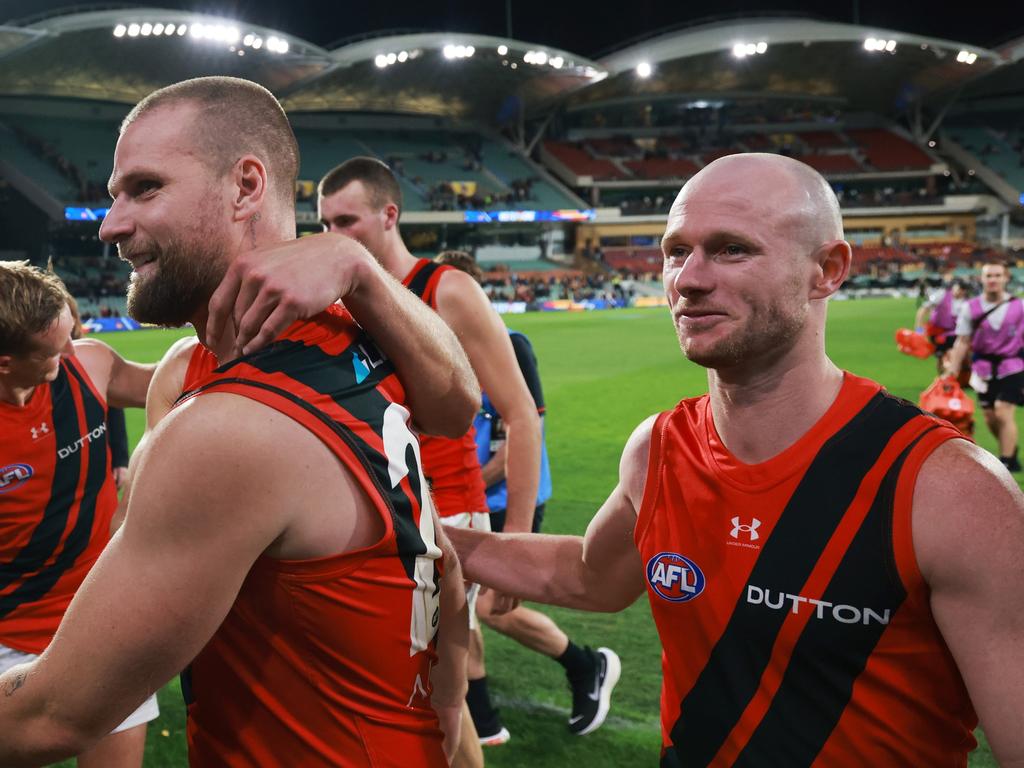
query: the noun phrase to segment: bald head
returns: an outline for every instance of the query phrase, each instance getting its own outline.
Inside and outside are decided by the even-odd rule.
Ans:
[[[725,156],[710,163],[685,184],[673,204],[673,214],[698,200],[706,204],[718,201],[746,212],[750,217],[813,249],[827,242],[843,239],[843,224],[838,201],[827,181],[816,171],[806,164],[785,156],[763,153],[746,153]]]

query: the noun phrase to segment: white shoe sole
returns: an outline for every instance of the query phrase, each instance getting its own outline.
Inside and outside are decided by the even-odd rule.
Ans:
[[[509,741],[511,737],[510,733],[507,728],[504,727],[496,734],[486,737],[479,738],[479,742],[482,747],[490,747],[503,745]]]
[[[610,708],[610,700],[612,692],[620,678],[621,672],[621,663],[617,654],[609,648],[601,647],[596,651],[605,656],[607,666],[605,679],[600,691],[599,705],[597,714],[593,721],[584,729],[575,734],[578,736],[584,736],[594,731],[604,723]]]

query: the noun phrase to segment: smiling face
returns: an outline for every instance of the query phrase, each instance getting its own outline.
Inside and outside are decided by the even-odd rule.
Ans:
[[[100,229],[100,238],[117,244],[120,257],[133,265],[128,292],[128,311],[136,320],[169,326],[182,326],[204,307],[226,271],[230,247],[226,233],[230,231],[230,182],[225,174],[217,174],[201,156],[191,129],[198,109],[185,101],[156,108],[129,125],[118,141],[109,188],[113,203]]]
[[[72,332],[75,323],[70,309],[66,304],[47,329],[29,336],[29,349],[21,353],[3,357],[0,361],[0,372],[4,377],[5,385],[12,388],[28,389],[56,379],[59,373],[61,357],[73,355]]]
[[[809,176],[779,160],[753,155],[716,162],[696,176],[681,191],[670,212],[663,242],[663,279],[681,349],[688,359],[707,368],[728,369],[779,357],[816,331],[808,322],[812,307],[811,291],[817,262],[812,258],[826,241],[831,221],[816,220],[818,176]]]

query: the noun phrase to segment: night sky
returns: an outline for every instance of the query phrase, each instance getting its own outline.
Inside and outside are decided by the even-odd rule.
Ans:
[[[679,0],[602,0],[598,2],[572,2],[564,0],[511,0],[512,38],[559,48],[594,58],[636,37],[682,26],[710,17],[750,15],[781,11],[827,20],[858,23],[990,47],[1024,36],[1024,11],[1017,2],[1001,3],[907,2],[903,0],[842,0],[838,2],[797,2],[782,0],[767,3],[719,1],[706,4]],[[132,3],[125,6],[178,8],[198,11],[274,28],[325,47],[347,37],[399,29],[422,31],[456,31],[506,36],[506,0],[428,0],[375,2],[371,0],[291,0],[272,2],[265,0],[156,0],[152,3]],[[72,5],[65,0],[0,0],[0,22]]]

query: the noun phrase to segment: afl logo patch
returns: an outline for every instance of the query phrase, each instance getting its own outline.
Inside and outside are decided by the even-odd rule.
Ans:
[[[672,602],[686,602],[699,596],[705,590],[706,580],[700,568],[691,560],[677,553],[663,552],[656,555],[649,560],[646,567],[647,580],[652,590],[662,599]]]
[[[24,484],[33,474],[33,470],[30,465],[17,463],[0,468],[0,494],[12,491]]]

